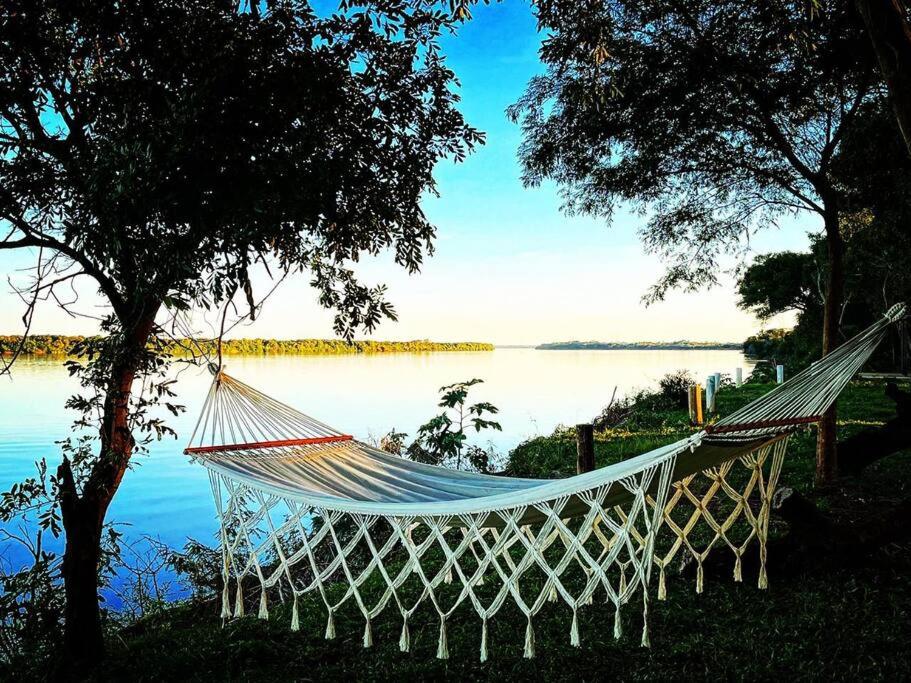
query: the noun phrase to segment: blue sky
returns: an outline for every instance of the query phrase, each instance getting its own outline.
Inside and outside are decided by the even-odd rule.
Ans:
[[[761,327],[754,318],[736,308],[732,281],[723,277],[721,287],[691,295],[672,294],[667,301],[644,309],[640,298],[663,270],[658,258],[644,253],[636,233],[642,218],[621,210],[609,227],[602,221],[562,215],[558,190],[552,184],[531,190],[521,187],[517,150],[521,139],[519,127],[506,120],[505,109],[521,95],[529,78],[542,69],[537,56],[540,40],[529,4],[515,0],[474,7],[474,18],[443,43],[449,62],[461,81],[462,110],[469,122],[487,133],[488,142],[463,164],[441,163],[436,173],[442,197],[426,200],[425,211],[438,228],[437,253],[417,276],[407,276],[386,257],[362,263],[359,270],[365,280],[389,284],[389,294],[399,314],[399,321],[383,323],[372,337],[390,339],[483,340],[503,344],[575,339],[628,340],[716,339],[737,341]],[[305,278],[284,282],[256,323],[237,330],[235,335],[287,338],[332,336],[331,315],[319,309]],[[756,253],[803,247],[807,231],[819,228],[814,218],[787,221],[782,228],[759,235],[752,243]],[[33,332],[90,333],[92,321],[68,318],[48,304],[37,314]],[[20,327],[21,307],[16,297],[0,290],[0,333],[15,333]],[[0,275],[7,275],[26,264],[24,256],[0,253]],[[90,313],[99,302],[84,288],[83,309]],[[268,289],[266,281],[253,281],[259,291]]]

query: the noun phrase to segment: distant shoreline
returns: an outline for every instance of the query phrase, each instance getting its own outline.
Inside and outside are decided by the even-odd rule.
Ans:
[[[697,342],[685,341],[663,342],[589,342],[571,341],[569,342],[558,342],[541,344],[533,347],[537,350],[644,350],[652,351],[665,350],[695,350],[699,351],[712,350],[733,350],[742,351],[743,343],[725,342]]]
[[[382,341],[362,340],[349,343],[338,339],[307,339],[285,340],[254,338],[223,340],[222,355],[260,355],[264,356],[279,355],[338,355],[361,354],[446,352],[486,352],[495,350],[493,344],[482,342],[437,342],[426,340],[398,341]],[[70,357],[72,346],[88,337],[60,335],[35,335],[28,337],[21,355],[32,357]],[[210,340],[195,342],[184,338],[167,342],[166,351],[175,356],[190,356],[190,349],[197,353],[200,347],[207,355],[217,353],[216,344]],[[21,337],[16,335],[0,335],[0,355],[9,356],[18,348]]]

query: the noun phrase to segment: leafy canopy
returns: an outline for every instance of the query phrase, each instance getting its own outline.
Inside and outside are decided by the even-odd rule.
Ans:
[[[536,4],[540,28],[548,34],[540,52],[547,71],[531,81],[524,95],[508,112],[521,123],[524,139],[520,152],[526,185],[537,185],[550,178],[562,188],[566,210],[610,218],[621,202],[629,202],[649,218],[641,233],[647,248],[668,260],[668,271],[649,296],[658,299],[672,286],[691,288],[716,282],[720,257],[746,247],[752,231],[770,225],[785,212],[809,211],[825,216],[836,209],[837,190],[831,178],[832,158],[861,103],[881,95],[871,87],[877,81],[867,42],[848,3],[819,2],[811,13],[800,0],[772,0],[757,3],[722,0],[632,2],[617,0],[589,3],[543,0]]]
[[[447,13],[407,0],[348,3],[325,17],[303,0],[277,0],[264,12],[241,12],[227,0],[167,0],[139,3],[102,3],[85,0],[10,0],[0,11],[0,221],[0,248],[34,247],[55,255],[54,274],[61,277],[84,273],[96,280],[120,322],[128,327],[156,312],[159,302],[176,308],[212,304],[240,288],[252,304],[248,270],[258,261],[284,272],[309,271],[323,305],[337,309],[336,331],[348,335],[393,313],[380,288],[361,286],[350,267],[362,254],[391,249],[398,263],[414,271],[431,248],[435,230],[419,208],[423,194],[434,191],[433,166],[444,157],[462,158],[482,137],[456,110],[455,77],[445,64],[437,40],[454,22]]]

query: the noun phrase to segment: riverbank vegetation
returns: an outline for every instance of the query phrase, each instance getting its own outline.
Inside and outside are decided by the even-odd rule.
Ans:
[[[306,339],[286,340],[255,338],[223,340],[221,352],[225,355],[326,355],[386,353],[415,353],[438,352],[494,351],[494,344],[478,342],[437,342],[428,340],[394,341],[355,340],[350,342],[340,339]],[[42,356],[65,357],[70,355],[74,346],[91,338],[79,336],[51,335],[31,335],[25,339],[21,352],[22,356]],[[161,349],[163,353],[174,356],[201,354],[212,356],[217,353],[217,344],[211,340],[176,339],[162,341]],[[14,335],[0,336],[0,355],[12,355],[22,343],[22,337]]]
[[[301,602],[300,632],[290,632],[290,607],[271,600],[269,621],[255,618],[258,595],[249,595],[248,616],[221,622],[217,597],[221,592],[218,552],[194,541],[181,551],[166,551],[168,567],[179,573],[191,596],[175,603],[149,590],[135,590],[130,615],[105,611],[109,657],[103,670],[110,680],[264,680],[309,678],[318,669],[321,680],[437,678],[455,680],[483,678],[569,680],[594,679],[608,670],[621,679],[705,678],[767,679],[772,677],[892,680],[911,677],[911,655],[905,645],[911,633],[906,615],[911,609],[911,536],[906,524],[895,523],[907,510],[911,490],[911,459],[907,450],[874,462],[834,488],[814,489],[813,433],[795,434],[781,475],[782,501],[799,499],[844,535],[830,540],[816,528],[814,546],[780,503],[773,514],[770,547],[770,590],[756,589],[755,546],[744,557],[744,584],[731,581],[731,558],[722,552],[720,563],[707,565],[706,592],[696,595],[692,568],[687,561],[670,569],[667,602],[653,602],[650,611],[651,650],[639,647],[637,610],[624,615],[624,636],[616,642],[598,605],[580,612],[581,648],[569,647],[569,615],[557,607],[548,607],[535,623],[536,659],[522,659],[525,622],[507,606],[490,624],[491,660],[479,663],[480,625],[468,611],[459,611],[447,621],[450,660],[436,660],[438,620],[432,609],[420,610],[411,617],[411,654],[398,652],[400,621],[386,612],[373,620],[373,648],[362,647],[363,619],[350,602],[335,615],[337,639],[324,640],[325,612],[318,599]],[[613,402],[596,421],[596,456],[599,467],[614,463],[693,432],[673,381],[664,389]],[[5,665],[22,680],[39,679],[53,666],[54,644],[61,628],[59,611],[46,608],[60,605],[60,581],[46,578],[60,560],[49,555],[39,569],[4,582],[7,597],[29,584],[40,589],[12,610],[9,596],[3,604],[4,643],[28,633],[28,642],[4,651]],[[575,443],[571,431],[559,427],[553,434],[526,440],[508,455],[507,475],[543,477],[572,475],[575,467]],[[845,444],[869,430],[882,430],[896,418],[896,402],[885,395],[883,384],[854,382],[839,401],[839,435]],[[775,386],[754,381],[738,388],[726,383],[718,396],[719,413],[726,414]],[[383,591],[383,580],[374,574],[363,587],[368,601]],[[346,589],[343,581],[333,591]]]

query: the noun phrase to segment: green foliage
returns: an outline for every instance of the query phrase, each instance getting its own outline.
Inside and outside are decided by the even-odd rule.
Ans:
[[[773,359],[780,355],[780,349],[782,344],[789,336],[790,330],[782,328],[775,328],[762,331],[756,334],[750,336],[743,342],[743,352],[747,357],[761,359]]]
[[[649,219],[641,234],[647,248],[668,260],[668,270],[649,295],[654,300],[676,285],[691,289],[716,282],[724,258],[745,251],[751,232],[772,225],[781,215],[808,210],[820,218],[837,209],[838,186],[832,168],[832,155],[850,128],[855,114],[867,101],[885,101],[885,95],[871,86],[879,80],[867,38],[852,6],[833,1],[819,2],[815,12],[806,12],[806,5],[788,0],[745,4],[736,0],[659,1],[646,3],[617,0],[593,3],[547,0],[535,4],[540,29],[549,35],[539,52],[547,70],[531,80],[525,93],[508,113],[522,125],[523,143],[520,151],[526,185],[552,180],[560,185],[567,211],[610,218],[621,204],[632,201]]]
[[[825,265],[824,258],[818,259],[818,250],[812,253],[781,252],[757,256],[738,282],[739,306],[752,312],[761,319],[767,319],[784,312],[793,311],[803,311],[820,307],[819,283],[823,281]]]
[[[678,370],[678,371],[667,374],[659,380],[659,393],[668,403],[668,405],[674,408],[688,408],[688,391],[689,387],[695,384],[695,380],[687,370]]]
[[[383,449],[395,454],[404,455],[418,462],[461,469],[465,466],[475,471],[486,473],[491,471],[493,452],[468,442],[468,433],[473,427],[475,435],[486,429],[502,430],[501,425],[489,417],[498,413],[498,408],[489,402],[467,403],[470,388],[484,381],[476,378],[466,381],[440,387],[441,398],[437,406],[445,410],[419,427],[414,441],[406,449],[405,442],[407,434],[393,430],[383,437],[380,444]]]

